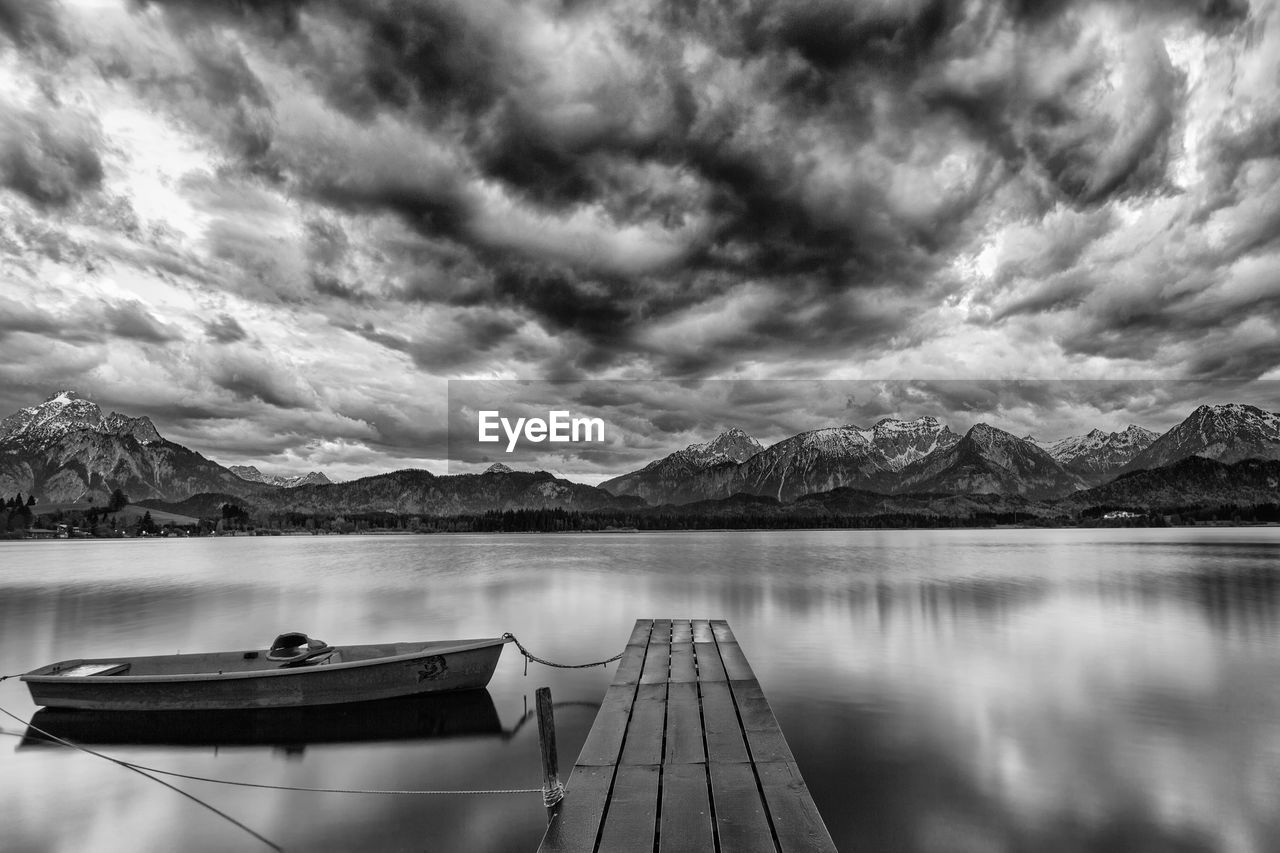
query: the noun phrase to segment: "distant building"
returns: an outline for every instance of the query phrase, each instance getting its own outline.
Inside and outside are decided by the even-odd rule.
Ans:
[[[1141,514],[1128,511],[1119,510],[1108,512],[1103,515],[1103,519],[1114,519],[1137,518],[1142,517]]]

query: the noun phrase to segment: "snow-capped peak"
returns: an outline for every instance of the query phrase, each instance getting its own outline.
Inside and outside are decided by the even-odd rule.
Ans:
[[[740,463],[764,449],[758,441],[740,428],[735,425],[708,442],[691,444],[683,452],[690,460],[708,464],[728,460]]]
[[[60,390],[46,399],[42,405],[53,405],[62,406],[71,403],[75,400],[80,399],[74,391],[66,390]]]
[[[1083,435],[1066,437],[1044,447],[1056,461],[1077,471],[1092,474],[1099,474],[1115,470],[1126,464],[1149,446],[1157,437],[1156,433],[1131,424],[1124,431],[1107,433],[1095,428]]]
[[[42,443],[54,440],[74,430],[99,428],[102,420],[101,411],[97,405],[81,398],[73,392],[64,390],[53,394],[39,405],[24,408],[0,421],[0,441],[18,440],[27,443]]]
[[[1013,434],[985,423],[978,423],[971,427],[964,437],[968,441],[988,450],[996,448],[1011,448],[1023,445],[1036,446],[1024,441]]]
[[[909,421],[892,418],[882,418],[869,430],[862,433],[880,453],[884,463],[890,470],[897,471],[909,464],[940,449],[945,449],[958,441],[959,437],[934,417],[925,415]]]
[[[1198,406],[1186,419],[1153,442],[1131,465],[1135,468],[1149,468],[1169,464],[1194,455],[1198,455],[1229,463],[1249,458],[1280,459],[1280,415],[1248,404],[1230,403]]]

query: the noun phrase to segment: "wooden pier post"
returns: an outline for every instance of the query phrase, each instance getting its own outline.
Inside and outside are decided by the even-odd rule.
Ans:
[[[543,791],[545,804],[550,811],[564,798],[564,790],[558,778],[558,760],[553,705],[550,689],[546,687],[541,687],[536,690],[536,703],[539,731],[539,735],[544,775]]]

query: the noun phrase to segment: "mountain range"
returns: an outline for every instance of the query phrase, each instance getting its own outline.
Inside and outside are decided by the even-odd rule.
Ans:
[[[246,481],[289,488],[305,485],[327,485],[333,482],[322,472],[310,472],[304,475],[288,476],[263,474],[254,466],[230,466],[229,470]]]
[[[389,512],[441,515],[556,506],[584,511],[670,505],[673,511],[699,512],[719,500],[722,512],[744,500],[765,501],[751,506],[794,505],[798,511],[916,511],[923,507],[952,511],[998,506],[1023,507],[1051,502],[1075,508],[1093,504],[1194,503],[1198,488],[1205,499],[1280,500],[1270,471],[1280,466],[1280,416],[1243,403],[1200,407],[1163,435],[1132,424],[1121,432],[1092,432],[1047,443],[979,423],[960,436],[930,416],[904,421],[888,417],[867,428],[849,425],[807,430],[766,447],[738,427],[729,429],[708,442],[692,445],[594,487],[537,472],[519,472],[497,463],[482,474],[439,476],[420,470],[399,471],[337,484],[318,471],[295,477],[265,476],[254,466],[225,467],[162,437],[148,418],[104,413],[92,402],[65,390],[0,420],[0,495],[35,494],[41,502],[104,501],[118,487],[136,501],[144,499],[192,509],[234,500],[263,511],[296,513]]]
[[[765,448],[736,427],[704,445],[695,445],[649,464],[642,470],[603,482],[600,487],[617,495],[635,494],[653,503],[687,503],[743,493],[790,501],[798,497],[843,486],[883,490],[893,482],[894,475],[916,461],[955,444],[960,438],[932,417],[924,417],[910,422],[884,418],[869,429],[849,425],[806,431]],[[696,463],[702,448],[719,448],[728,437],[738,455],[720,453],[702,464]]]
[[[1049,444],[1032,441],[1046,451],[1067,471],[1080,477],[1091,484],[1098,484],[1123,469],[1158,438],[1159,434],[1147,429],[1131,424],[1122,432],[1105,433],[1096,428],[1084,435],[1068,437]]]
[[[704,445],[693,445],[630,473],[602,482],[601,487],[617,495],[638,495],[655,504],[690,504],[743,494],[790,502],[806,496],[845,488],[877,495],[1015,495],[1034,500],[1060,499],[1092,489],[1128,472],[1158,468],[1195,456],[1230,463],[1248,459],[1280,459],[1280,416],[1243,403],[1199,407],[1185,420],[1163,435],[1136,425],[1109,434],[1098,430],[1049,442],[1014,435],[985,423],[977,424],[961,437],[929,416],[910,421],[885,418],[872,427],[842,426],[804,432],[762,449],[744,459],[718,459],[712,464],[694,465],[689,462]],[[736,446],[747,447],[749,436],[737,429],[731,431]]]

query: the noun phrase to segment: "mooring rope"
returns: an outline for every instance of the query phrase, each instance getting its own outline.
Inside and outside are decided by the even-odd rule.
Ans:
[[[227,821],[269,847],[282,853],[284,848],[249,827],[227,813],[194,795],[164,780],[152,775],[145,766],[133,764],[70,742],[43,730],[0,706],[0,712],[25,725],[51,741],[98,757],[132,771],[173,791],[187,798]]]
[[[512,641],[526,659],[525,670],[525,676],[528,672],[528,661],[533,661],[540,664],[555,668],[572,669],[589,668],[599,666],[604,666],[620,659],[625,652],[621,652],[605,660],[578,664],[566,664],[550,661],[537,656],[528,651],[512,633],[503,633],[503,638]]]
[[[177,772],[127,761],[96,751],[54,735],[0,707],[0,712],[25,725],[49,741],[87,753],[137,771],[209,783],[251,788],[319,793],[367,794],[380,795],[489,795],[545,793],[543,788],[464,790],[413,790],[330,788],[278,785],[221,779]]]

